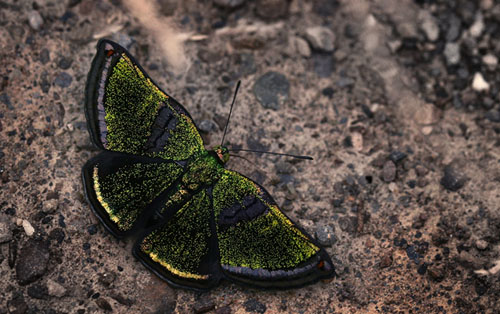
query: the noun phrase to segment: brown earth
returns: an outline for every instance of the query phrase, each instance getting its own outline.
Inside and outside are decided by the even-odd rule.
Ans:
[[[120,0],[0,1],[0,313],[96,313],[110,311],[121,313],[190,313],[500,313],[500,247],[500,77],[495,57],[500,54],[500,4],[493,1],[325,0],[292,0],[220,1],[158,1],[160,12],[180,24],[179,29],[191,34],[185,45],[191,68],[183,75],[174,75],[165,60],[158,36],[131,14]],[[234,157],[227,165],[263,184],[290,217],[309,232],[324,240],[339,275],[336,279],[289,291],[260,291],[226,283],[207,293],[197,293],[171,288],[144,268],[130,253],[132,241],[117,241],[104,230],[84,199],[80,175],[81,166],[98,151],[90,143],[83,110],[84,86],[96,43],[101,35],[127,45],[152,78],[189,110],[197,124],[216,125],[203,134],[208,148],[219,143],[235,82],[241,78],[242,84],[227,136],[228,145],[313,156],[312,162],[245,153],[250,162]],[[263,95],[254,87],[260,77],[271,71],[279,82],[290,87],[278,105],[267,108],[261,105]],[[306,34],[318,25],[332,32],[318,42]],[[473,81],[477,72],[486,80],[487,88]],[[451,55],[458,44],[458,63]],[[242,4],[231,9],[229,2]]]

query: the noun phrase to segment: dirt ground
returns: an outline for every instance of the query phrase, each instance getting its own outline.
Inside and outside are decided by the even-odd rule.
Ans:
[[[185,74],[173,74],[164,55],[165,38],[144,25],[121,0],[14,1],[0,1],[0,313],[312,313],[500,313],[500,65],[500,3],[494,0],[374,0],[222,0],[156,1],[160,16],[176,22],[182,32],[189,33],[184,52],[191,65]],[[226,283],[205,294],[171,288],[152,274],[131,256],[132,241],[117,241],[104,230],[84,199],[80,175],[82,165],[97,152],[89,140],[83,108],[85,82],[98,38],[109,38],[126,46],[159,85],[184,105],[202,130],[207,148],[219,144],[236,81],[243,81],[226,138],[230,146],[313,156],[313,162],[246,153],[229,161],[228,168],[239,171],[265,186],[288,216],[318,238],[332,258],[339,276],[332,280],[289,291],[260,291]]]

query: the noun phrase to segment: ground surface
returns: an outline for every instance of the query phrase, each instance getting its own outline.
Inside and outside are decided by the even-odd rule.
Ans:
[[[295,0],[213,1],[159,1],[160,13],[180,22],[182,30],[197,35],[186,43],[186,54],[193,64],[185,75],[172,75],[155,38],[119,1],[0,1],[0,313],[95,313],[109,311],[120,313],[182,313],[211,311],[217,313],[500,313],[500,272],[494,267],[500,258],[500,70],[497,57],[500,53],[500,3],[492,1],[388,0],[371,1]],[[132,242],[114,240],[98,222],[83,197],[80,170],[85,161],[97,153],[89,141],[83,109],[84,83],[99,35],[125,44],[159,85],[184,104],[199,126],[203,122],[207,147],[219,144],[231,94],[238,79],[243,81],[227,138],[230,145],[314,156],[313,162],[246,154],[251,163],[235,157],[227,165],[262,183],[291,218],[322,241],[337,267],[338,278],[295,290],[263,292],[225,283],[207,294],[173,289],[146,270],[130,253]]]

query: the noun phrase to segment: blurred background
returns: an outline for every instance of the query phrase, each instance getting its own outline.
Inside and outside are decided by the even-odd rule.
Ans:
[[[0,313],[325,313],[500,313],[500,78],[498,60],[500,52],[500,2],[492,0],[469,1],[427,0],[147,0],[85,0],[47,1],[4,0],[0,2],[0,270]],[[272,194],[284,212],[320,242],[331,256],[339,275],[336,279],[289,291],[259,291],[226,283],[204,294],[170,288],[138,263],[131,255],[132,240],[118,241],[106,233],[84,199],[80,175],[82,164],[98,153],[89,140],[83,108],[85,83],[98,39],[109,38],[126,47],[159,86],[185,106],[201,131],[207,148],[219,144],[236,81],[243,81],[226,138],[229,146],[313,156],[312,162],[245,153],[247,160],[234,158],[226,165],[261,183]]]

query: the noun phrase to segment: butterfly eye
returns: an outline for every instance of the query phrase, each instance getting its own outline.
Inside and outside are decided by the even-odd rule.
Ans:
[[[113,55],[115,51],[111,49],[112,50],[108,50],[106,53],[108,57],[112,56]]]

